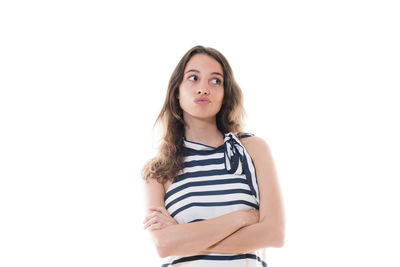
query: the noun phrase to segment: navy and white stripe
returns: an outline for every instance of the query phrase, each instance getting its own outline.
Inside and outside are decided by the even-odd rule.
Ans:
[[[185,156],[184,167],[167,190],[164,199],[166,208],[173,218],[180,224],[206,220],[239,210],[248,210],[254,208],[259,209],[259,194],[254,164],[249,154],[233,132],[223,134],[224,144],[218,147],[213,147],[190,141],[184,138]],[[204,255],[195,255],[187,257],[181,257],[171,256],[163,267],[170,266],[196,266],[266,266],[264,249],[242,254],[221,254],[211,253]],[[254,134],[243,134],[241,138],[252,136]]]

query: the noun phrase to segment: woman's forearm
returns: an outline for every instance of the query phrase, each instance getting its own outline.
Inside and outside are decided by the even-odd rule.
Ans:
[[[172,255],[188,255],[197,253],[202,251],[233,233],[239,229],[250,224],[246,211],[236,211],[218,217],[206,220],[184,224],[177,224],[166,227],[160,230],[153,231],[153,235],[156,239],[155,241],[160,258]]]
[[[244,227],[220,241],[204,250],[203,252],[210,253],[210,252],[217,253],[225,253],[229,254],[244,253],[258,249],[266,247],[282,247],[284,242],[283,231],[269,226],[265,223],[261,222]]]

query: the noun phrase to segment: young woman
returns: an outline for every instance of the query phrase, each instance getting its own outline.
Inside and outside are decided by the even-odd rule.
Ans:
[[[242,266],[266,266],[265,247],[282,247],[284,242],[284,215],[281,195],[270,150],[266,142],[253,134],[242,132],[244,110],[242,104],[242,95],[240,87],[235,82],[231,68],[225,57],[215,49],[196,45],[186,53],[175,68],[170,80],[164,105],[156,121],[162,125],[163,133],[158,155],[146,163],[142,170],[146,198],[147,212],[143,227],[149,230],[160,257],[168,257],[163,267],[170,266]]]

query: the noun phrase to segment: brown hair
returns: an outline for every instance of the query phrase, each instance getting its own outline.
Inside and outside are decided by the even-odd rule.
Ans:
[[[146,180],[150,178],[155,179],[161,183],[174,179],[183,168],[184,154],[183,144],[184,130],[185,123],[183,117],[183,112],[180,106],[177,98],[179,91],[179,87],[183,79],[185,66],[192,57],[197,54],[205,54],[217,60],[222,66],[224,78],[224,99],[220,110],[216,115],[216,121],[217,127],[222,133],[242,131],[245,116],[246,116],[243,106],[242,93],[240,88],[234,79],[232,70],[228,62],[224,56],[214,48],[199,46],[195,46],[188,51],[181,59],[172,74],[170,79],[164,104],[154,124],[153,128],[159,123],[161,123],[162,135],[162,142],[158,150],[158,155],[146,162],[142,169],[142,178]]]

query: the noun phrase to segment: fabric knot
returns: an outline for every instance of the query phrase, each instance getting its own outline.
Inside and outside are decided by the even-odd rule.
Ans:
[[[252,172],[250,169],[248,160],[251,160],[250,164],[253,165],[251,158],[247,158],[245,150],[241,142],[231,133],[227,133],[224,141],[225,147],[224,155],[225,161],[225,168],[229,173],[237,175],[245,174],[246,180],[249,185],[251,192],[256,198],[259,202],[257,191],[253,185],[257,185],[254,167],[252,167]]]
[[[225,165],[226,169],[229,173],[236,174],[238,175],[243,174],[243,170],[242,165],[244,154],[244,150],[242,146],[237,142],[236,141],[231,133],[230,133],[226,136],[225,141]]]

